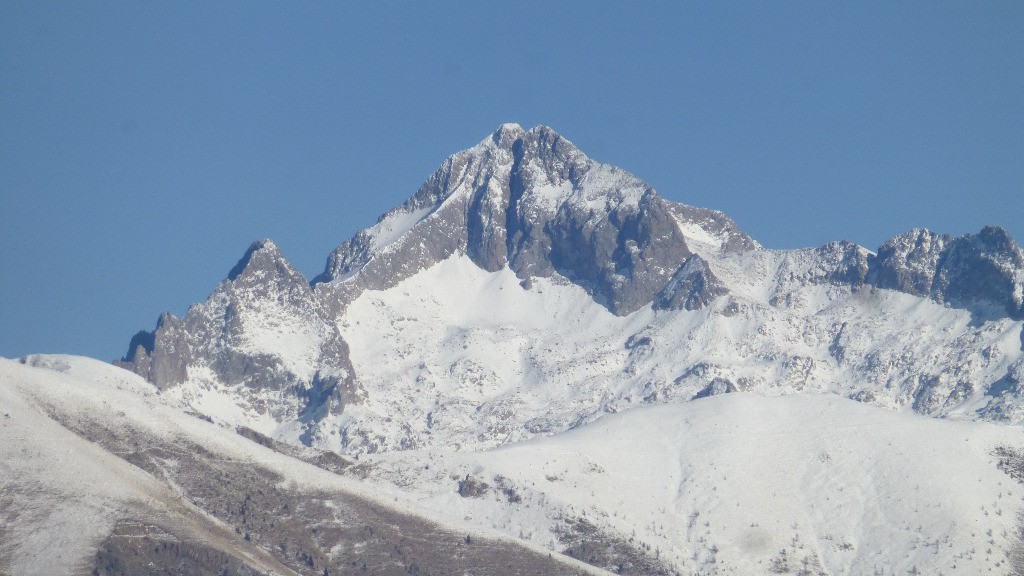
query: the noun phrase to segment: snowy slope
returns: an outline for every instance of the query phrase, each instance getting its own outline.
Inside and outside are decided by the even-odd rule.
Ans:
[[[550,557],[545,549],[439,516],[402,498],[400,494],[346,478],[270,449],[239,434],[194,417],[166,404],[157,391],[127,371],[84,358],[35,356],[21,363],[0,359],[0,559],[0,574],[105,574],[186,573],[305,574],[340,573],[342,566],[369,564],[371,574],[407,574],[410,567],[432,573],[583,574],[594,570],[567,557]],[[403,530],[418,536],[412,541],[401,534]]]
[[[132,418],[144,418],[152,429],[166,425],[155,417],[158,404],[152,386],[130,373],[90,359],[66,356],[33,357],[27,360],[38,368],[23,367],[8,360],[0,360],[0,517],[0,572],[15,574],[62,574],[91,573],[98,546],[114,531],[119,521],[145,518],[155,526],[196,539],[241,558],[252,568],[266,573],[293,574],[260,549],[245,547],[234,535],[205,514],[184,503],[173,488],[90,440],[73,432],[53,417],[55,409],[90,413],[95,417],[106,418],[116,429]],[[188,418],[174,410],[174,418]]]
[[[11,574],[71,573],[92,552],[97,542],[111,530],[118,515],[124,515],[133,506],[142,507],[150,499],[146,489],[154,489],[153,483],[147,483],[125,463],[67,432],[33,408],[27,400],[4,383],[0,391],[0,527],[3,544],[0,548],[0,559]]]
[[[318,422],[309,441],[339,452],[360,453],[433,446],[467,449],[489,448],[541,434],[559,432],[612,413],[647,404],[687,401],[695,397],[744,390],[774,395],[801,392],[834,393],[892,409],[909,408],[937,415],[968,418],[1007,397],[1007,391],[993,392],[987,387],[1021,366],[1021,321],[1002,319],[976,325],[970,313],[886,289],[853,291],[832,285],[794,282],[787,279],[810,274],[799,254],[759,251],[718,263],[717,274],[729,280],[734,293],[701,310],[659,311],[648,307],[627,316],[615,316],[573,284],[557,278],[539,278],[526,290],[508,268],[487,273],[464,256],[454,256],[384,291],[364,291],[341,315],[338,328],[350,346],[350,359],[365,394],[364,401]],[[767,301],[784,290],[787,300],[772,305]],[[920,393],[924,382],[930,395]]]
[[[454,453],[442,450],[396,452],[370,457],[372,478],[388,481],[420,496],[422,504],[559,549],[572,548],[574,527],[583,519],[611,541],[618,539],[655,552],[660,560],[681,573],[728,574],[798,573],[803,566],[828,574],[910,574],[975,574],[1007,572],[1006,554],[1024,498],[1024,488],[996,467],[996,446],[1024,446],[1024,433],[1016,427],[932,419],[905,412],[898,413],[831,396],[803,395],[772,397],[740,393],[675,405],[640,408],[611,416],[572,431],[490,451]],[[489,487],[466,494],[466,485]]]

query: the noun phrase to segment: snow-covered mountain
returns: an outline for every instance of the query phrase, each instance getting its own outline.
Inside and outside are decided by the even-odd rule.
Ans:
[[[721,212],[669,202],[624,170],[593,161],[550,128],[505,124],[478,145],[449,157],[413,196],[330,253],[324,272],[310,282],[293,268],[270,239],[255,242],[206,301],[192,306],[181,319],[164,313],[154,330],[136,334],[118,368],[74,357],[33,356],[0,365],[0,573],[157,573],[171,563],[190,573],[568,574],[608,571],[631,574],[806,574],[1007,573],[1024,569],[1024,533],[1017,517],[1024,494],[1024,251],[997,226],[957,238],[920,229],[897,235],[873,252],[846,241],[803,250],[766,250]]]
[[[423,447],[486,448],[564,431],[609,414],[645,404],[673,403],[740,390],[772,395],[799,392],[832,393],[892,409],[907,407],[924,414],[1017,422],[1024,418],[1021,320],[1024,316],[1024,253],[1003,230],[992,226],[958,239],[918,229],[892,238],[874,253],[845,241],[810,250],[764,250],[719,212],[668,202],[642,181],[618,168],[595,162],[550,128],[505,124],[478,145],[449,157],[411,198],[339,246],[311,285],[288,264],[271,241],[256,242],[206,302],[192,307],[181,320],[164,315],[155,331],[137,334],[122,364],[213,420],[249,426],[280,439],[355,454]]]

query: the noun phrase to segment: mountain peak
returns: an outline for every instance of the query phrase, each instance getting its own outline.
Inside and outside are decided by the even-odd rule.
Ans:
[[[579,151],[572,143],[552,128],[546,125],[538,125],[525,131],[520,124],[514,123],[503,123],[480,144],[484,148],[496,147],[500,149],[512,152],[514,145],[518,142],[524,142],[528,148],[538,151],[543,155],[549,155],[553,152],[565,154]],[[521,151],[516,153],[521,155]]]
[[[472,148],[450,155],[410,199],[337,247],[311,288],[268,239],[253,243],[214,294],[179,321],[169,316],[155,330],[133,338],[125,365],[162,386],[178,383],[201,387],[214,377],[226,386],[246,385],[241,402],[261,410],[264,397],[278,403],[275,417],[287,434],[303,432],[303,441],[357,452],[446,445],[493,446],[511,437],[562,430],[588,418],[641,403],[676,401],[724,391],[826,391],[891,407],[909,406],[928,414],[961,414],[984,401],[991,416],[1024,421],[1024,358],[1019,325],[1002,319],[1024,317],[1024,255],[1002,228],[990,227],[958,239],[919,228],[892,238],[873,254],[847,241],[799,251],[763,250],[722,213],[663,200],[649,185],[624,170],[594,161],[549,127],[503,124]],[[891,289],[949,306],[917,305],[911,298],[874,296],[876,289]],[[515,395],[535,385],[545,405],[534,410]],[[470,404],[482,407],[470,418],[457,417]],[[345,406],[363,402],[368,407],[340,416]]]
[[[256,241],[251,244],[243,256],[231,270],[228,275],[227,279],[233,281],[254,265],[263,268],[268,264],[273,266],[283,259],[279,249],[275,243],[269,239],[262,239]]]
[[[989,250],[1003,252],[1013,255],[1019,253],[1019,247],[1007,230],[999,226],[993,225],[988,225],[983,227],[978,236],[981,241]]]
[[[229,272],[225,281],[237,287],[257,287],[271,282],[279,286],[288,286],[298,288],[300,292],[309,287],[306,278],[299,272],[285,259],[277,245],[272,240],[262,239],[252,243],[241,258]]]
[[[524,129],[517,123],[503,123],[490,135],[489,140],[499,147],[505,149],[511,149],[514,142],[522,138],[525,133]]]
[[[408,201],[382,215],[378,222],[339,246],[330,256],[324,271],[313,284],[347,281],[360,276],[348,290],[384,289],[456,253],[463,253],[483,269],[494,272],[508,266],[521,280],[558,275],[578,284],[617,315],[628,314],[647,304],[660,292],[691,253],[685,237],[688,233],[718,249],[737,236],[734,224],[722,215],[663,202],[651,186],[624,170],[592,160],[548,125],[538,125],[526,131],[518,124],[505,123],[476,146],[449,156]]]

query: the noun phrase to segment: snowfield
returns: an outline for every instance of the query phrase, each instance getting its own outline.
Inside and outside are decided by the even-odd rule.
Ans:
[[[922,573],[966,574],[1007,573],[1005,552],[1024,498],[1023,487],[996,467],[996,446],[1024,446],[1024,435],[1019,428],[972,422],[956,422],[890,411],[830,395],[764,396],[739,392],[678,405],[644,407],[609,416],[569,432],[488,451],[452,453],[440,450],[389,453],[368,458],[381,469],[374,476],[418,494],[424,505],[506,531],[557,549],[560,531],[568,531],[580,519],[658,552],[659,557],[683,574],[745,574],[798,572],[802,566],[833,575]],[[477,497],[459,497],[457,483],[469,478],[492,487]]]
[[[1006,418],[1018,412],[1016,396],[977,384],[997,381],[1022,364],[1021,322],[1005,318],[978,324],[970,312],[889,290],[864,289],[856,292],[834,286],[803,283],[814,262],[800,254],[760,250],[716,262],[716,274],[727,279],[736,293],[695,311],[660,311],[647,307],[624,317],[612,314],[578,286],[558,277],[534,279],[528,288],[507,268],[492,273],[481,269],[463,254],[451,257],[385,290],[366,290],[343,310],[337,328],[349,344],[352,366],[366,395],[365,400],[317,423],[311,442],[339,453],[360,454],[434,446],[478,450],[559,432],[610,414],[646,405],[689,401],[693,398],[740,390],[764,394],[833,393],[897,411],[910,407],[953,419],[972,419],[991,407],[1007,401]],[[927,381],[943,391],[967,385],[957,403],[945,404],[916,392],[918,383]],[[786,293],[786,302],[769,305],[773,293]]]

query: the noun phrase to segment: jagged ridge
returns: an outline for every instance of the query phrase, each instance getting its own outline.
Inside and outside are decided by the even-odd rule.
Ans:
[[[1018,397],[1023,367],[1004,337],[1023,316],[1024,254],[1004,230],[993,226],[957,239],[917,229],[889,240],[874,254],[848,241],[809,250],[773,251],[762,249],[722,213],[665,201],[647,184],[620,169],[591,160],[551,128],[505,124],[478,145],[449,157],[411,198],[338,247],[328,259],[324,272],[308,284],[269,240],[255,242],[205,303],[193,306],[181,320],[165,313],[154,332],[139,332],[121,363],[203,412],[216,412],[223,401],[242,405],[245,425],[263,417],[262,432],[346,450],[392,449],[445,440],[431,415],[410,407],[423,374],[393,373],[397,388],[388,392],[358,375],[349,350],[353,339],[379,339],[380,326],[347,329],[352,305],[369,293],[384,293],[451,259],[465,258],[492,276],[511,272],[527,294],[537,285],[574,287],[619,318],[646,318],[647,328],[625,334],[610,333],[606,357],[630,336],[634,343],[618,372],[598,379],[595,365],[566,370],[587,374],[586,402],[567,401],[511,423],[499,415],[523,408],[505,396],[532,384],[505,380],[499,395],[467,408],[457,383],[487,373],[465,363],[440,366],[454,390],[437,392],[436,405],[447,410],[479,413],[488,446],[535,433],[556,431],[635,403],[668,402],[739,390],[786,391],[812,388],[889,406],[911,405],[921,412],[944,415],[985,400],[977,412],[986,418],[1018,420],[1024,413]],[[911,346],[895,325],[872,318],[871,306],[890,306],[884,314],[901,313],[881,295],[890,289],[970,312],[972,325],[956,327],[940,346],[964,348],[960,357],[928,363],[929,351],[915,348],[922,360],[901,360],[901,347]],[[727,318],[743,319],[736,341],[724,333],[720,339],[729,360],[672,360],[653,345],[660,329],[691,340],[700,332],[722,329]],[[814,343],[774,342],[770,334],[802,324]],[[699,312],[684,331],[664,319]],[[404,423],[378,417],[381,412],[407,412]],[[663,371],[675,370],[674,387],[662,388]],[[553,363],[531,348],[531,363]],[[430,358],[434,351],[412,349],[394,360],[416,353]],[[561,368],[544,376],[560,382]]]

